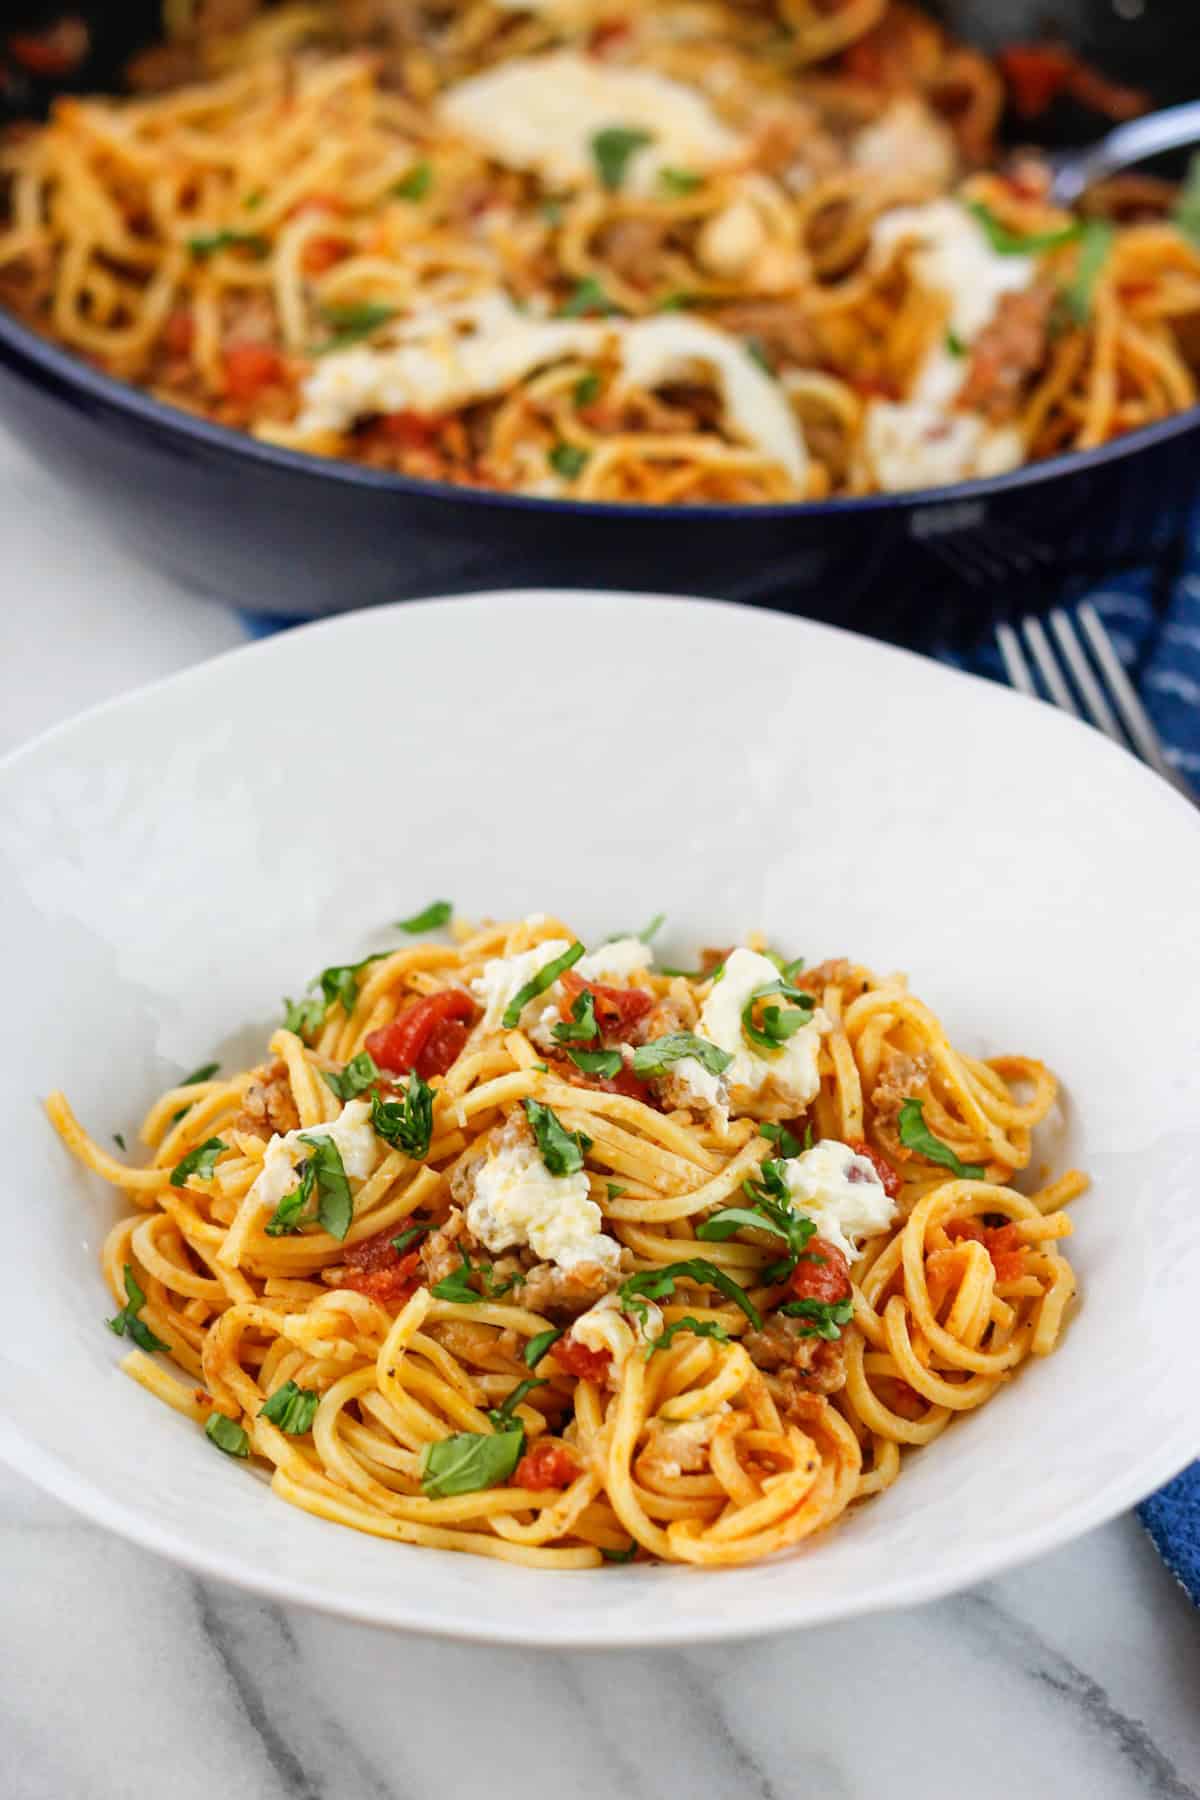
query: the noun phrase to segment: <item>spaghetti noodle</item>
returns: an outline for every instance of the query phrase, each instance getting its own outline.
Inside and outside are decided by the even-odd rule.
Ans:
[[[873,0],[603,5],[473,0],[432,25],[421,10],[348,5],[270,9],[231,39],[204,29],[188,6],[170,8],[175,41],[140,73],[194,78],[149,97],[59,100],[51,120],[0,149],[8,222],[0,232],[0,297],[49,336],[164,399],[282,446],[440,480],[540,495],[654,502],[773,501],[941,485],[1109,439],[1197,403],[1200,261],[1195,205],[1139,201],[1128,218],[1072,217],[1048,205],[1046,170],[1034,162],[989,174],[1005,88],[995,69],[910,8]]]
[[[835,960],[807,973],[751,944],[707,954],[696,972],[659,971],[642,939],[613,940],[588,955],[562,924],[539,915],[513,925],[452,925],[450,936],[325,970],[270,1041],[270,1062],[226,1078],[211,1064],[155,1101],[141,1129],[151,1160],[132,1168],[86,1135],[60,1093],[47,1106],[68,1148],[134,1206],[107,1235],[102,1264],[119,1309],[110,1326],[134,1342],[122,1368],[233,1455],[269,1469],[276,1494],[315,1515],[382,1537],[547,1568],[582,1568],[641,1555],[701,1565],[741,1564],[798,1544],[898,1478],[904,1453],[987,1401],[1027,1359],[1053,1350],[1076,1286],[1060,1242],[1072,1229],[1063,1207],[1087,1186],[1076,1171],[1030,1193],[1011,1185],[1057,1092],[1053,1075],[1026,1056],[964,1057],[903,980]]]

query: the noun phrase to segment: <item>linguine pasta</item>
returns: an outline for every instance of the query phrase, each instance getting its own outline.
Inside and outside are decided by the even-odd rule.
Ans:
[[[207,1433],[216,1449],[268,1471],[275,1494],[313,1514],[381,1537],[559,1570],[642,1557],[713,1566],[739,1565],[795,1546],[898,1478],[907,1452],[990,1399],[1026,1361],[1054,1350],[1076,1285],[1061,1244],[1072,1228],[1064,1208],[1087,1184],[1074,1170],[1041,1187],[1014,1186],[1057,1091],[1050,1071],[1026,1056],[965,1057],[904,981],[837,960],[806,973],[750,944],[706,954],[696,971],[666,972],[640,938],[612,941],[587,954],[563,924],[539,915],[513,925],[451,925],[450,942],[427,941],[324,971],[271,1039],[265,1064],[227,1076],[210,1064],[156,1100],[142,1126],[145,1166],[117,1159],[84,1132],[61,1093],[49,1097],[48,1114],[72,1153],[120,1192],[129,1209],[106,1237],[102,1265],[119,1310],[109,1325],[132,1341],[124,1371]]]
[[[53,339],[167,401],[281,446],[444,481],[529,494],[662,503],[779,501],[937,486],[1104,441],[1195,404],[1200,278],[1195,205],[1120,189],[1074,218],[1047,203],[1047,171],[1034,160],[991,173],[1005,88],[997,69],[909,7],[877,0],[688,0],[596,6],[588,0],[475,0],[443,13],[347,3],[269,9],[232,37],[204,24],[205,7],[172,6],[170,41],[133,73],[166,89],[118,99],[60,99],[47,126],[27,129],[0,149],[8,221],[0,231],[0,298]]]

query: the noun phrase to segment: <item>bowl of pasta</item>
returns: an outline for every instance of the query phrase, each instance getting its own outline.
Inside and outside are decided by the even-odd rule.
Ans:
[[[1200,1448],[1189,1348],[1200,1252],[1193,1205],[1200,1154],[1194,919],[1200,828],[1181,797],[1090,729],[1003,690],[808,621],[665,597],[537,591],[382,608],[284,635],[95,711],[0,765],[0,910],[10,942],[11,1017],[0,1096],[12,1254],[4,1263],[0,1454],[93,1519],[200,1572],[364,1621],[484,1640],[599,1647],[749,1635],[927,1599],[1050,1549],[1144,1497]],[[712,746],[706,683],[735,727]],[[609,696],[618,689],[645,730],[615,727]],[[465,704],[446,739],[448,673]],[[306,732],[280,730],[278,694]],[[353,730],[332,700],[354,695]]]
[[[521,5],[495,0],[440,11],[374,1],[282,7],[171,5],[164,39],[156,8],[86,9],[9,33],[0,51],[9,124],[0,146],[0,393],[19,435],[136,546],[193,587],[275,612],[306,614],[501,580],[642,586],[649,565],[659,586],[847,613],[886,589],[892,606],[949,574],[981,582],[1162,548],[1194,495],[1200,327],[1200,205],[1196,188],[1136,173],[1094,189],[1074,212],[1052,204],[1048,163],[1013,140],[1092,133],[1168,97],[1185,75],[1178,35],[1137,58],[1148,22],[1110,19],[1099,53],[1145,85],[1113,82],[1060,43],[974,48],[920,11],[899,1]]]

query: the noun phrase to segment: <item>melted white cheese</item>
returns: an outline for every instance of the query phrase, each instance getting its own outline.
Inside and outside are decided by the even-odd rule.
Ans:
[[[754,993],[779,980],[779,970],[766,957],[740,946],[727,957],[723,973],[702,1006],[697,1032],[734,1057],[724,1076],[735,1109],[753,1112],[760,1103],[791,1103],[798,1111],[810,1102],[819,1089],[818,1059],[822,1034],[830,1029],[830,1021],[822,1009],[816,1009],[811,1022],[792,1035],[777,1053],[762,1053],[744,1037],[742,1013]]]
[[[468,1228],[493,1252],[528,1245],[538,1257],[565,1269],[584,1263],[597,1263],[612,1274],[619,1268],[620,1245],[602,1230],[603,1219],[600,1207],[589,1197],[588,1177],[582,1170],[565,1177],[552,1176],[534,1146],[520,1140],[495,1150],[475,1174],[473,1194],[465,1211]]]
[[[669,1107],[682,1107],[704,1111],[715,1110],[724,1117],[729,1098],[729,1086],[725,1075],[713,1074],[697,1057],[685,1057],[669,1065],[662,1089],[664,1100]]]
[[[370,1123],[371,1107],[369,1100],[356,1099],[346,1103],[336,1120],[271,1137],[266,1147],[261,1168],[250,1190],[255,1200],[264,1208],[274,1209],[297,1185],[297,1170],[313,1149],[311,1139],[328,1138],[336,1145],[348,1178],[363,1181],[373,1172],[378,1154],[378,1143]]]
[[[586,954],[575,966],[575,972],[585,980],[616,985],[628,982],[629,976],[650,968],[653,962],[653,952],[649,945],[636,938],[624,938],[611,941]]]
[[[567,939],[547,939],[530,950],[504,958],[494,958],[485,964],[479,976],[470,982],[472,993],[484,1008],[483,1029],[493,1031],[502,1029],[503,1015],[519,991],[543,968],[571,947]],[[524,1029],[540,1019],[546,1004],[544,996],[540,994],[523,1009],[520,1020]]]
[[[744,140],[725,125],[700,91],[647,69],[610,65],[567,49],[499,64],[448,89],[437,104],[442,122],[478,144],[495,160],[508,167],[537,173],[556,186],[572,186],[599,179],[591,141],[599,131],[615,127],[646,132],[652,140],[629,156],[622,186],[633,191],[647,191],[664,165],[704,171],[733,160],[744,147]]]
[[[1016,426],[993,427],[977,413],[944,411],[938,406],[918,402],[900,403],[873,401],[868,408],[863,429],[862,451],[868,467],[879,487],[886,493],[948,485],[968,479],[1003,473],[1022,465],[1026,446]]]
[[[931,185],[942,188],[951,184],[958,168],[953,133],[919,98],[904,96],[891,102],[879,118],[860,132],[854,140],[851,151],[852,160],[859,167],[878,170],[891,177],[900,176],[929,181]]]
[[[636,1314],[625,1315],[620,1297],[614,1292],[606,1295],[577,1319],[571,1328],[571,1336],[592,1351],[606,1352],[611,1356],[614,1368],[619,1370],[635,1347],[652,1342],[663,1333],[665,1322],[662,1312],[653,1302],[645,1301],[645,1319]]]
[[[783,467],[800,486],[809,462],[803,436],[782,387],[762,370],[740,342],[712,325],[677,313],[633,321],[542,319],[520,313],[498,292],[447,310],[439,319],[425,315],[394,327],[392,344],[349,348],[320,357],[303,383],[303,410],[295,428],[300,436],[342,433],[358,420],[375,414],[411,411],[428,417],[506,392],[540,367],[571,356],[598,356],[610,348],[618,355],[625,382],[645,388],[697,378],[711,382],[720,394],[728,432]]]
[[[784,1160],[781,1167],[795,1209],[812,1220],[819,1234],[843,1252],[851,1264],[857,1258],[860,1241],[888,1228],[897,1213],[896,1204],[888,1195],[872,1162],[838,1140],[823,1140],[797,1157]]]

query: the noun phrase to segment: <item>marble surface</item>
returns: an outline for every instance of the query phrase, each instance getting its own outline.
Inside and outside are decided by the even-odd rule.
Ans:
[[[1128,1517],[1025,1569],[932,1606],[751,1644],[681,1652],[596,1656],[475,1649],[386,1634],[263,1602],[191,1576],[84,1523],[11,1472],[0,1472],[0,1797],[15,1800],[399,1800],[441,1792],[459,1800],[502,1800],[564,1788],[580,1800],[670,1793],[765,1800],[1009,1800],[1016,1794],[1067,1800],[1200,1800],[1200,1619]],[[65,522],[59,493],[0,435],[0,664],[6,676],[0,752],[75,711],[242,641],[235,618],[171,591],[88,526]]]

